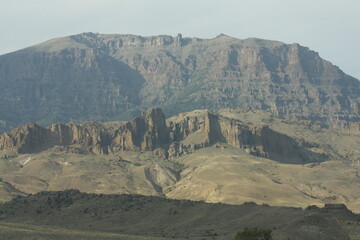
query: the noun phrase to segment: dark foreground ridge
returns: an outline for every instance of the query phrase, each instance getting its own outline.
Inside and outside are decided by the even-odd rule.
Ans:
[[[18,197],[9,202],[0,205],[0,230],[7,239],[29,239],[30,235],[36,239],[149,239],[162,239],[172,238],[179,239],[233,239],[236,233],[246,227],[258,227],[272,230],[274,239],[339,239],[346,240],[360,234],[360,216],[354,214],[343,205],[327,205],[323,208],[310,207],[306,209],[283,207],[273,207],[266,205],[257,205],[253,203],[246,203],[242,205],[213,204],[183,200],[173,200],[157,197],[152,197],[137,195],[102,195],[82,193],[76,190],[69,190],[60,192],[43,192],[25,197]],[[25,232],[18,230],[29,226],[23,224],[31,224],[33,231],[29,231],[23,236]],[[89,233],[94,235],[86,238],[79,233]],[[91,238],[107,234],[107,238]],[[57,233],[49,237],[50,232]],[[69,229],[63,232],[58,229]]]

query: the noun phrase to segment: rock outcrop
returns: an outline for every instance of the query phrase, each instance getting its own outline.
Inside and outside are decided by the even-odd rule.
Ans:
[[[36,153],[58,145],[59,146],[80,145],[88,150],[97,154],[107,154],[108,152],[107,146],[109,141],[106,131],[102,128],[100,124],[94,123],[89,123],[80,125],[72,124],[65,125],[63,124],[53,124],[52,126],[45,128],[33,123],[28,124],[17,128],[0,136],[0,150],[11,150],[20,153]]]
[[[113,142],[111,143],[111,147],[113,151],[126,150],[137,151],[135,150],[149,151],[153,150],[157,148],[166,148],[167,144],[169,144],[169,133],[168,129],[166,125],[165,116],[160,108],[155,108],[147,111],[140,117],[136,118],[122,126],[116,131],[113,137]]]
[[[196,111],[186,114],[181,114],[168,120],[168,124],[173,142],[170,147],[169,152],[169,157],[176,157],[181,155],[190,153],[197,149],[219,143],[226,143],[232,146],[243,149],[252,155],[285,161],[291,163],[299,163],[323,161],[327,158],[325,155],[319,154],[306,150],[304,143],[296,140],[286,135],[277,132],[273,130],[266,125],[249,125],[245,124],[240,121],[223,117],[215,113],[207,111]]]
[[[172,158],[191,153],[198,149],[220,143],[225,143],[235,147],[240,148],[253,155],[275,159],[283,159],[287,162],[305,162],[324,161],[326,156],[308,151],[302,145],[304,144],[271,129],[266,125],[247,125],[238,120],[226,118],[212,112],[204,110],[187,113],[172,117],[166,121],[164,114],[160,108],[154,108],[143,113],[143,115],[121,125],[112,131],[103,124],[94,122],[79,124],[54,124],[49,127],[42,127],[34,123],[19,127],[0,136],[0,150],[8,150],[20,153],[36,153],[57,146],[80,146],[84,152],[99,154],[115,153],[119,151],[151,151],[162,148],[158,155]]]
[[[20,153],[33,153],[48,149],[57,146],[80,145],[85,151],[97,154],[107,154],[110,152],[124,150],[140,150],[149,151],[161,146],[166,146],[169,138],[164,115],[161,109],[155,108],[146,112],[141,116],[121,126],[114,132],[110,132],[101,123],[92,122],[81,124],[54,124],[49,127],[42,127],[34,123],[32,123],[16,128],[10,132],[3,134],[0,138],[0,150],[11,150]]]

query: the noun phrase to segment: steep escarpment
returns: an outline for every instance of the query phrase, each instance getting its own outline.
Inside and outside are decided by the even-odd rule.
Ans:
[[[160,146],[166,146],[168,138],[168,133],[166,128],[164,115],[160,109],[151,109],[140,117],[121,125],[117,130],[111,131],[107,129],[100,123],[92,122],[81,124],[54,124],[49,127],[42,127],[34,123],[19,127],[7,133],[3,134],[0,138],[0,150],[10,150],[19,153],[35,153],[57,146],[74,146],[79,145],[84,151],[99,154],[107,154],[110,152],[124,150],[143,150],[148,151]]]
[[[173,113],[192,110],[190,106],[194,108],[206,108],[214,110],[225,107],[241,107],[247,109],[258,109],[267,110],[279,115],[294,116],[301,118],[322,121],[330,125],[341,124],[342,120],[351,121],[357,121],[359,109],[359,81],[345,74],[339,69],[323,59],[315,52],[298,44],[285,44],[280,42],[257,39],[250,39],[240,40],[224,35],[208,40],[202,39],[164,36],[146,37],[127,35],[85,35],[76,35],[76,39],[87,39],[87,46],[106,49],[114,58],[119,59],[142,74],[145,80],[144,87],[141,91],[142,103],[148,106],[154,104],[163,106],[167,112]]]
[[[70,124],[66,125],[60,124],[55,124],[46,128],[33,123],[31,123],[24,126],[19,127],[8,133],[2,134],[0,142],[0,150],[10,150],[19,153],[36,153],[48,149],[57,145],[62,146],[76,145],[79,144],[88,150],[99,154],[104,153],[108,153],[107,145],[108,139],[107,135],[103,128],[98,124],[92,123],[81,125]]]
[[[122,150],[136,150],[149,151],[153,150],[157,148],[165,148],[169,142],[169,133],[166,125],[165,118],[164,114],[160,108],[155,108],[147,111],[140,117],[136,118],[122,126],[116,131],[113,137],[113,142],[111,145],[113,151]]]
[[[168,119],[168,124],[173,142],[169,150],[170,156],[179,156],[185,153],[189,153],[204,146],[209,146],[218,143],[226,143],[232,146],[243,149],[252,155],[269,158],[292,163],[302,163],[307,162],[322,161],[326,159],[326,154],[319,154],[306,150],[305,144],[286,135],[273,130],[267,125],[262,124],[250,125],[244,123],[238,120],[230,119],[215,113],[207,111],[196,111],[186,114],[181,114],[175,117]]]
[[[141,116],[115,127],[111,125],[92,122],[83,124],[55,124],[47,128],[31,123],[17,128],[0,136],[0,150],[13,151],[19,153],[36,153],[57,146],[64,146],[71,147],[80,146],[83,152],[91,152],[97,154],[107,154],[122,151],[152,151],[159,148],[163,151],[162,155],[172,158],[191,153],[198,149],[210,146],[219,143],[225,143],[235,147],[240,148],[253,155],[289,162],[311,162],[325,160],[326,156],[308,151],[297,140],[273,130],[266,125],[247,125],[238,120],[230,119],[206,110],[192,112],[178,115],[166,120],[161,108],[155,108],[147,111]]]
[[[359,121],[360,85],[358,80],[346,74],[329,62],[320,58],[319,54],[298,44],[286,44],[281,42],[256,39],[238,39],[223,35],[210,39],[187,38],[180,35],[173,37],[164,35],[147,37],[128,35],[83,33],[78,35],[56,39],[12,53],[0,56],[0,99],[1,103],[0,130],[5,130],[29,122],[48,124],[55,122],[74,122],[86,120],[129,120],[145,109],[160,106],[169,115],[200,109],[241,108],[247,110],[267,110],[277,115],[324,122],[327,126],[342,127],[350,122]]]

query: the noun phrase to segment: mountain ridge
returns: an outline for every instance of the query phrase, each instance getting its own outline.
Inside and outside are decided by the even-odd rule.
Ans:
[[[358,121],[360,83],[355,79],[345,74],[337,67],[319,57],[318,53],[296,44],[290,44],[253,38],[242,40],[223,35],[210,39],[187,38],[180,35],[174,37],[165,35],[146,37],[126,35],[84,33],[67,37],[54,39],[16,52],[0,56],[0,81],[2,88],[0,99],[3,103],[0,119],[5,122],[2,126],[3,131],[31,121],[46,125],[56,122],[76,122],[90,120],[102,121],[115,120],[129,120],[148,108],[158,106],[163,108],[167,115],[198,109],[242,108],[247,110],[258,109],[270,111],[280,116],[290,116],[322,122],[327,125],[340,127]]]
[[[217,143],[225,143],[244,150],[253,155],[272,159],[281,158],[296,162],[303,163],[324,161],[329,156],[308,151],[302,147],[303,143],[285,135],[274,131],[266,125],[247,125],[243,123],[206,110],[194,112],[195,118],[188,112],[184,117],[174,116],[178,119],[171,118],[166,122],[164,114],[160,108],[153,108],[145,112],[140,116],[131,121],[114,126],[107,129],[104,124],[93,122],[82,124],[54,124],[49,127],[45,128],[33,123],[21,126],[0,136],[0,151],[9,151],[22,154],[37,153],[58,146],[67,146],[80,145],[84,152],[99,154],[115,154],[120,151],[153,151],[159,148],[164,152],[164,156],[172,158],[193,152],[198,149],[211,146]],[[191,135],[198,135],[197,140],[194,136],[190,141]]]

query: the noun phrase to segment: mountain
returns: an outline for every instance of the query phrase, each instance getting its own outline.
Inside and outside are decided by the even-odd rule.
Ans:
[[[162,107],[167,115],[199,109],[217,110],[223,108],[238,108],[248,110],[267,110],[277,115],[323,122],[327,126],[343,127],[349,122],[359,121],[360,84],[358,80],[345,74],[337,67],[319,57],[318,53],[299,45],[252,38],[243,40],[221,35],[213,39],[183,38],[180,34],[175,37],[162,35],[150,37],[127,35],[84,33],[77,35],[55,39],[15,52],[0,56],[0,131],[4,132],[16,126],[30,122],[46,125],[56,122],[75,122],[91,120],[101,121],[116,120],[128,120],[136,116],[146,109],[156,106]]]
[[[157,197],[150,197],[135,195],[105,195],[87,194],[72,190],[60,192],[42,192],[35,195],[13,199],[10,203],[0,204],[0,226],[1,236],[9,240],[14,239],[102,239],[140,239],[155,240],[178,239],[233,239],[236,233],[246,227],[258,227],[271,230],[274,238],[280,240],[292,239],[296,240],[305,239],[316,239],[320,240],[339,239],[345,240],[352,239],[357,239],[360,233],[360,216],[354,214],[343,205],[328,204],[323,209],[312,206],[305,209],[282,207],[271,207],[267,205],[257,205],[253,203],[247,203],[243,205],[212,204],[183,200],[173,200]]]
[[[248,201],[279,206],[306,207],[310,205],[322,206],[327,203],[344,203],[354,212],[360,212],[360,196],[357,190],[360,183],[359,168],[360,127],[357,123],[343,129],[326,129],[320,124],[305,120],[282,118],[265,111],[248,111],[225,109],[216,112],[201,110],[178,114],[167,119],[160,107],[147,110],[140,116],[128,122],[90,122],[78,124],[54,124],[48,127],[43,127],[33,123],[18,127],[9,132],[0,135],[0,175],[4,181],[23,193],[35,193],[45,190],[58,191],[68,189],[78,189],[82,192],[116,194],[123,193],[162,196],[177,199],[185,199],[234,204],[241,204]]]

